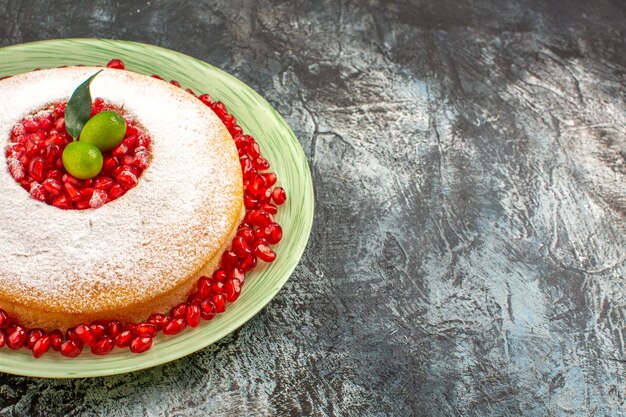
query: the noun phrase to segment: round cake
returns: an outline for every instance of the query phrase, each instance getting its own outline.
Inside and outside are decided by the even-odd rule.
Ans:
[[[236,233],[237,226],[244,214],[242,173],[237,150],[227,129],[212,110],[186,91],[160,80],[131,72],[93,67],[69,67],[32,72],[0,80],[0,148],[8,146],[12,128],[25,117],[54,103],[67,101],[76,87],[96,72],[103,70],[91,83],[91,93],[122,109],[145,129],[152,140],[150,162],[135,186],[120,198],[94,209],[66,210],[36,200],[16,182],[6,167],[0,170],[0,306],[24,325],[48,329],[68,327],[101,319],[137,321],[154,312],[164,312],[185,298],[191,291],[200,275],[210,274]]]

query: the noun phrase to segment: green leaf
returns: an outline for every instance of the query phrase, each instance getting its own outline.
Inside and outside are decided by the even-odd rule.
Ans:
[[[90,90],[90,85],[92,81],[102,70],[100,70],[93,75],[76,88],[67,104],[65,112],[65,122],[67,132],[75,139],[79,136],[84,126],[89,119],[91,113],[92,101]]]

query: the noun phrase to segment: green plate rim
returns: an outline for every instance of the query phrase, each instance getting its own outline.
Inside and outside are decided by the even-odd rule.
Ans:
[[[240,118],[235,107],[227,103],[233,100],[249,100],[255,103],[263,113],[263,118],[270,117],[289,154],[283,162],[292,163],[293,167],[273,165],[272,170],[277,172],[280,184],[283,171],[293,168],[302,176],[297,179],[299,187],[287,188],[289,199],[280,209],[276,219],[282,224],[289,218],[292,223],[296,218],[300,221],[297,236],[291,236],[289,240],[292,246],[286,247],[285,238],[275,247],[279,257],[274,263],[259,270],[258,265],[246,282],[253,282],[244,287],[241,297],[224,312],[211,321],[201,324],[199,328],[186,330],[179,335],[166,337],[158,335],[151,351],[138,355],[116,349],[112,354],[102,357],[94,355],[87,351],[75,359],[64,358],[55,352],[38,359],[33,358],[30,353],[24,349],[12,351],[5,347],[0,350],[0,372],[24,376],[48,378],[79,378],[108,376],[141,370],[164,364],[196,352],[229,335],[253,317],[269,303],[284,285],[297,266],[306,248],[313,224],[314,210],[314,191],[311,174],[306,156],[296,136],[279,113],[256,91],[232,75],[210,64],[185,54],[165,48],[134,41],[96,38],[63,38],[10,45],[0,48],[0,57],[11,52],[23,53],[43,47],[56,47],[69,44],[82,47],[109,48],[122,50],[136,48],[147,49],[161,56],[173,56],[181,60],[172,62],[174,67],[182,63],[193,64],[196,69],[239,88],[231,91],[233,98],[221,91],[217,94],[211,91],[203,91],[225,102],[246,130],[250,130],[262,147],[266,138],[255,134],[254,129],[247,128],[247,124],[253,125],[256,120]],[[279,264],[282,269],[276,278],[272,280],[272,289],[258,301],[248,307],[236,308],[246,295],[246,289],[270,270],[276,269]],[[96,365],[111,356],[115,361],[115,356],[123,359],[123,366],[101,368]],[[178,348],[164,352],[158,347],[173,345],[168,342],[184,336],[188,336],[178,344]],[[228,326],[211,333],[213,324],[224,320],[224,316],[231,320]],[[39,370],[37,364],[46,365],[45,369]],[[88,369],[76,369],[80,365],[86,365]],[[112,51],[109,59],[118,58]],[[300,203],[296,208],[294,201]],[[0,63],[0,72],[4,64]],[[290,256],[281,256],[286,253]]]

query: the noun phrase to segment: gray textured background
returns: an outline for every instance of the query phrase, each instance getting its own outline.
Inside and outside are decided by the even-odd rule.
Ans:
[[[209,348],[171,364],[133,374],[93,380],[50,381],[0,375],[0,415],[348,415],[624,415],[626,406],[626,138],[625,73],[626,7],[624,1],[474,1],[324,2],[238,1],[234,2],[0,1],[0,45],[60,37],[103,37],[141,41],[184,52],[231,72],[265,96],[291,124],[309,158],[317,192],[315,226],[307,252],[288,284],[267,308],[236,333]]]

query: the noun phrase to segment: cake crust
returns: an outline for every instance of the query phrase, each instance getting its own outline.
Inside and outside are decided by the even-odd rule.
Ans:
[[[151,312],[163,312],[183,300],[194,286],[198,276],[213,271],[235,233],[244,211],[242,178],[237,150],[227,129],[209,108],[185,91],[160,80],[127,71],[104,69],[92,83],[92,94],[120,107],[145,128],[152,139],[151,162],[135,187],[122,197],[97,209],[83,210],[62,210],[35,200],[14,181],[4,163],[0,173],[0,306],[28,327],[62,328],[99,319],[144,320]],[[52,103],[67,100],[78,85],[102,67],[70,67],[32,72],[0,81],[0,146],[3,150],[8,143],[11,129],[24,117]]]

